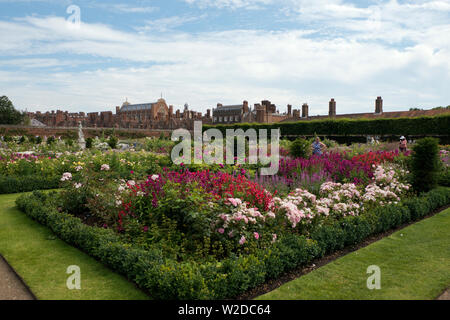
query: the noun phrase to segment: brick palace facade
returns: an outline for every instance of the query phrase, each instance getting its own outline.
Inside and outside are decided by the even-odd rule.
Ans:
[[[216,108],[210,109],[204,114],[190,110],[186,104],[182,112],[178,109],[175,113],[172,105],[168,105],[164,99],[160,99],[153,103],[135,104],[124,102],[121,107],[117,106],[115,114],[111,111],[84,113],[85,112],[73,113],[65,112],[60,110],[42,113],[41,112],[29,113],[30,118],[38,121],[49,127],[76,127],[80,121],[84,127],[101,128],[159,129],[170,129],[183,128],[192,129],[194,121],[201,121],[205,124],[225,124],[258,122],[259,123],[273,123],[291,121],[302,121],[332,118],[387,118],[432,116],[450,112],[449,108],[426,110],[383,112],[383,101],[381,97],[376,97],[374,113],[337,114],[336,102],[334,98],[329,101],[329,110],[328,115],[309,116],[309,105],[304,103],[300,109],[292,109],[292,105],[287,105],[287,109],[284,113],[280,113],[275,105],[267,100],[258,103],[251,109],[247,101],[236,105],[223,105],[218,103]]]

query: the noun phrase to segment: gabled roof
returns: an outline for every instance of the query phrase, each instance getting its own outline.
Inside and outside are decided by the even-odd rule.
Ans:
[[[237,110],[241,110],[243,107],[243,105],[229,105],[227,106],[220,106],[215,109],[217,111],[226,111]]]
[[[132,111],[147,110],[151,110],[154,104],[157,104],[155,103],[145,103],[143,104],[125,104],[121,107],[121,111],[123,112]]]

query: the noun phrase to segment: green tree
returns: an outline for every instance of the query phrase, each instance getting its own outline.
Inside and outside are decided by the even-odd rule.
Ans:
[[[24,115],[19,111],[14,108],[13,104],[9,99],[9,98],[5,96],[1,96],[3,97],[0,97],[0,124],[10,124],[15,125],[19,124],[23,121]]]

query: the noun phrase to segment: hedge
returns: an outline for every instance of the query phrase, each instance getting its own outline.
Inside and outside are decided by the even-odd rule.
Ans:
[[[50,177],[42,177],[34,175],[32,176],[6,176],[0,175],[0,194],[6,194],[27,192],[37,190],[55,189],[59,187],[60,181],[60,176]]]
[[[275,123],[271,124],[252,123],[248,123],[224,125],[204,125],[203,129],[215,128],[221,130],[224,135],[227,129],[242,129],[245,131],[250,128],[257,129],[280,129],[282,136],[297,135],[312,135],[316,134],[321,135],[387,135],[435,135],[450,136],[450,113],[442,115],[431,117],[399,118],[387,119],[388,118],[373,119],[337,119],[317,120]]]
[[[406,223],[420,219],[437,209],[450,203],[450,188],[437,188],[425,194],[404,201],[397,205],[393,204],[381,207],[357,217],[347,217],[342,220],[318,226],[311,232],[310,239],[292,234],[284,235],[271,247],[246,256],[236,256],[215,262],[179,262],[165,258],[162,251],[156,246],[146,250],[134,245],[123,243],[118,235],[110,230],[85,225],[77,218],[58,211],[49,199],[55,198],[53,193],[46,194],[38,190],[30,194],[20,196],[16,201],[19,208],[33,219],[47,226],[64,241],[84,251],[111,268],[124,275],[156,299],[215,299],[232,298],[271,279],[275,279],[286,272],[307,264],[316,259],[346,246],[359,243],[369,236],[392,229]]]

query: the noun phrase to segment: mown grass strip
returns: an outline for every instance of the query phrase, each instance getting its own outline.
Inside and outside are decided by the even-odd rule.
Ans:
[[[450,208],[439,214],[398,231],[388,237],[359,250],[338,259],[306,275],[287,283],[275,290],[259,297],[257,299],[289,300],[318,299],[393,299],[436,299],[450,283]],[[366,273],[370,265],[378,265],[381,270],[381,290],[368,290],[367,285],[367,278],[371,275]]]
[[[47,228],[30,219],[24,214],[15,208],[15,200],[18,194],[11,195],[0,195],[0,253],[23,279],[38,299],[49,300],[123,300],[130,299],[134,300],[149,299],[149,297],[123,277],[115,273],[84,253],[60,240]],[[71,275],[66,274],[67,266],[76,265],[81,268],[81,290],[69,290],[66,285],[67,278]]]

